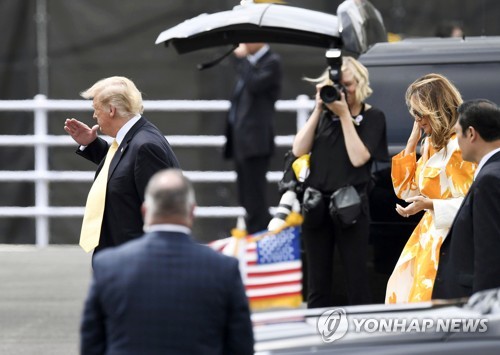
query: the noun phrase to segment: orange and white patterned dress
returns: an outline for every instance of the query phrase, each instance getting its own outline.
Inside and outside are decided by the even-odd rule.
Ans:
[[[433,200],[433,211],[426,211],[405,246],[388,282],[386,294],[386,303],[399,303],[431,301],[432,291],[439,261],[439,251],[465,195],[471,186],[476,165],[463,160],[455,134],[447,144],[446,149],[436,151],[430,143],[430,139],[426,138],[423,145],[421,158],[416,162],[416,154],[405,155],[404,151],[393,157],[391,174],[395,193],[401,199],[422,195]]]

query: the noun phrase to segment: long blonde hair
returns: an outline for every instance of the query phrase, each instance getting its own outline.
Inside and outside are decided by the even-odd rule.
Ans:
[[[445,77],[439,74],[432,73],[423,76],[414,81],[408,88],[406,92],[405,99],[409,110],[414,109],[423,115],[428,117],[432,131],[430,135],[431,142],[436,149],[439,150],[446,146],[449,140],[454,133],[454,127],[458,119],[458,114],[457,109],[463,101],[457,88]]]
[[[363,102],[371,95],[373,91],[369,84],[369,73],[367,68],[353,57],[345,56],[343,60],[341,68],[342,73],[348,71],[352,73],[355,80],[356,80],[357,84],[355,95],[357,102]],[[306,81],[317,84],[327,85],[331,85],[333,84],[329,77],[328,70],[327,68],[318,78],[304,78]]]

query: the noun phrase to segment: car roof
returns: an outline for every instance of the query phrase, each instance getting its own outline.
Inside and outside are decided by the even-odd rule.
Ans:
[[[382,43],[378,43],[374,45],[365,53],[360,56],[360,60],[367,66],[391,66],[418,65],[442,63],[475,63],[500,62],[500,36],[485,37],[447,38],[426,38],[406,39],[398,42]]]

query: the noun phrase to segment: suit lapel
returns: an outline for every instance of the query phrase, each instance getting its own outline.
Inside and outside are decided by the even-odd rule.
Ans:
[[[120,161],[124,155],[128,147],[130,141],[137,132],[144,126],[147,121],[144,117],[141,117],[130,129],[125,136],[123,140],[113,158],[110,164],[109,172],[108,177],[108,181],[109,181],[114,171],[118,165]]]

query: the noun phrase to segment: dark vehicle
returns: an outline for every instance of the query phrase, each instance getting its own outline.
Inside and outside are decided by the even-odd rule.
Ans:
[[[376,106],[382,108],[386,115],[389,150],[392,155],[400,152],[405,146],[413,125],[413,120],[407,109],[404,97],[406,89],[413,81],[424,74],[433,73],[443,74],[455,84],[461,93],[464,100],[479,98],[486,98],[500,104],[500,37],[472,37],[464,39],[456,38],[433,38],[409,39],[398,42],[376,44],[358,58],[369,69],[371,85],[374,91],[369,100]],[[398,201],[394,194],[390,177],[390,164],[377,163],[377,171],[374,175],[375,186],[370,198],[372,219],[370,240],[373,246],[375,271],[386,275],[391,272],[403,247],[416,224],[420,220],[421,214],[408,219],[400,217],[395,211],[395,205]]]
[[[376,355],[445,354],[463,355],[476,353],[483,355],[489,354],[496,355],[500,346],[500,289],[493,289],[476,293],[467,300],[459,299],[446,302],[428,302],[399,305],[383,305],[351,306],[335,309],[312,309],[253,314],[254,332],[256,342],[255,349],[257,355],[284,354],[372,354]],[[332,315],[324,322],[327,313]]]

